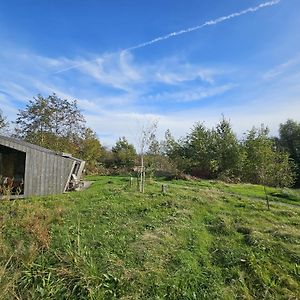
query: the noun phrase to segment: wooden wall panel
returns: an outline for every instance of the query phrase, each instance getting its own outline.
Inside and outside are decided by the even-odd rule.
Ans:
[[[0,136],[0,144],[7,147],[26,153],[24,185],[24,196],[26,197],[36,195],[36,196],[40,195],[59,194],[64,192],[72,171],[74,164],[77,159],[68,157],[65,157],[50,150],[24,142],[5,137]],[[83,168],[85,162],[81,161],[82,166],[81,171]]]

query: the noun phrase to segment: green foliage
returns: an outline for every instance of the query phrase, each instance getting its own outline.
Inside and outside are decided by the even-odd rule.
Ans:
[[[230,122],[223,117],[219,124],[217,124],[216,129],[212,131],[212,135],[213,143],[212,149],[216,164],[215,171],[218,177],[225,179],[236,178],[240,176],[241,155],[240,150],[240,146],[236,137],[232,129]]]
[[[263,126],[258,129],[254,128],[249,131],[245,139],[240,143],[232,129],[230,122],[223,117],[217,126],[211,130],[206,128],[202,123],[195,124],[191,131],[184,139],[177,141],[172,137],[169,131],[166,134],[164,145],[165,153],[173,163],[174,162],[179,169],[189,174],[202,178],[217,178],[227,182],[238,182],[241,180],[245,182],[256,183],[272,186],[289,186],[293,184],[295,176],[295,167],[288,153],[283,151],[277,147],[273,140],[268,136],[269,130]]]
[[[171,164],[175,165],[178,169],[183,170],[184,170],[185,158],[183,154],[183,142],[181,141],[176,141],[175,139],[172,135],[170,130],[168,129],[165,133],[165,139],[161,142],[162,154],[162,155],[167,157],[169,160]]]
[[[214,172],[218,167],[216,164],[216,161],[213,156],[213,144],[212,131],[208,129],[201,123],[196,123],[190,133],[188,134],[183,146],[182,152],[186,167],[185,170],[194,175],[202,177],[212,177]]]
[[[279,131],[279,144],[283,149],[289,153],[291,157],[294,161],[297,166],[298,171],[297,178],[297,185],[300,186],[300,123],[297,122],[293,120],[290,119],[285,122],[286,123],[280,124]]]
[[[96,172],[99,164],[98,161],[101,155],[102,148],[98,139],[93,131],[85,126],[85,120],[77,104],[76,100],[72,101],[59,98],[55,93],[46,98],[40,95],[35,98],[29,102],[24,110],[19,110],[18,116],[16,120],[16,137],[21,138],[29,142],[55,151],[71,153],[74,156],[86,160],[87,164],[87,171]]]
[[[221,178],[225,180],[234,180],[240,176],[239,172],[241,163],[240,146],[236,137],[232,130],[230,122],[223,117],[222,119],[215,129],[208,129],[201,123],[195,124],[190,133],[182,141],[176,142],[169,132],[166,133],[165,144],[165,152],[171,160],[172,160],[177,164],[178,168],[190,174],[203,178]]]
[[[262,186],[231,184],[213,181],[172,181],[167,183],[169,187],[167,194],[160,193],[162,182],[150,184],[144,194],[137,193],[134,187],[130,188],[129,178],[122,177],[88,176],[94,182],[90,189],[83,192],[11,202],[5,201],[0,202],[1,215],[0,222],[0,299],[14,299],[203,299],[299,299],[300,292],[300,193],[293,206],[282,206],[272,203],[272,211],[266,211],[261,199]],[[270,192],[283,193],[281,189],[269,188]],[[299,191],[289,190],[296,197]]]
[[[133,145],[129,143],[125,137],[121,137],[116,143],[114,147],[113,145],[112,151],[113,155],[113,160],[114,166],[124,168],[131,168],[135,165],[135,161],[137,156],[136,151]]]
[[[255,183],[271,186],[289,186],[293,184],[294,178],[293,168],[287,153],[275,150],[274,142],[268,138],[268,129],[262,126],[262,127],[258,129],[254,128],[248,132],[247,136],[243,144],[243,153],[244,157],[242,174],[243,178],[246,182]]]
[[[16,131],[17,136],[33,143],[59,151],[61,151],[63,146],[63,140],[76,144],[84,132],[85,128],[85,120],[78,107],[76,100],[72,101],[68,101],[67,99],[60,99],[57,95],[53,94],[45,98],[41,94],[29,101],[29,103],[24,110],[19,110],[18,116],[15,122],[17,126]]]
[[[90,173],[98,173],[100,162],[101,157],[103,153],[103,149],[96,135],[90,128],[86,128],[80,143],[79,146],[78,155],[79,157],[87,162],[87,172]]]

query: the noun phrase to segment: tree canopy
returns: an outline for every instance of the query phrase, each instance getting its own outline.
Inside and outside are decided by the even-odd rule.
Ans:
[[[119,138],[115,145],[112,148],[113,158],[114,156],[114,162],[115,166],[120,167],[127,168],[131,168],[135,165],[136,155],[136,151],[133,145],[129,143],[125,137],[121,137],[123,138]]]
[[[290,119],[289,119],[284,123],[280,124],[279,131],[279,144],[283,149],[289,153],[291,157],[294,161],[297,166],[298,171],[298,175],[296,181],[297,186],[300,186],[300,123]]]
[[[28,102],[24,110],[19,110],[15,123],[16,125],[15,136],[30,142],[56,151],[67,152],[77,157],[87,161],[87,168],[94,169],[97,165],[102,149],[101,145],[95,134],[90,128],[86,127],[86,121],[77,104],[77,100],[69,100],[60,98],[55,93],[46,97],[39,95]]]
[[[268,136],[269,132],[268,128],[261,126],[261,128],[254,128],[248,132],[243,140],[239,142],[233,131],[230,122],[223,117],[216,127],[211,129],[206,128],[203,123],[196,123],[186,137],[180,140],[176,141],[168,130],[166,135],[164,144],[166,153],[170,160],[176,163],[178,168],[185,173],[204,178],[214,178],[229,181],[241,181],[273,186],[290,186],[293,184],[295,175],[294,170],[294,165],[290,157],[288,152],[283,149],[277,149],[273,140]]]
[[[71,152],[75,151],[69,146],[72,146],[65,143],[66,139],[71,142],[76,143],[76,141],[84,135],[86,129],[84,116],[83,116],[78,107],[76,100],[71,101],[66,99],[59,98],[55,93],[45,98],[41,94],[29,101],[24,110],[19,110],[15,123],[16,125],[16,136],[24,139],[30,142],[59,151],[68,150]]]

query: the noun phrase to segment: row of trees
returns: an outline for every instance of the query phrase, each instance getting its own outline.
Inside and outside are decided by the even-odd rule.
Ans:
[[[293,123],[293,128],[300,129],[300,124],[290,120],[280,125],[279,138],[270,138],[268,128],[263,125],[259,128],[253,128],[246,133],[242,140],[238,140],[229,121],[224,118],[215,127],[211,129],[205,127],[203,123],[197,123],[186,136],[178,140],[174,138],[169,130],[165,134],[165,140],[158,141],[153,130],[149,136],[148,147],[143,156],[143,161],[148,173],[162,171],[171,175],[180,176],[186,174],[202,178],[219,179],[232,182],[246,182],[276,186],[290,186],[299,181],[299,156],[297,161],[288,147],[293,140],[293,146],[297,145],[296,141],[300,142],[300,135],[295,137],[294,130],[289,130]],[[105,167],[124,168],[130,168],[137,163],[137,155],[133,145],[129,144],[125,136],[116,143],[112,150],[109,162]],[[292,150],[297,151],[298,145]]]
[[[186,136],[178,140],[174,138],[169,130],[165,134],[164,140],[158,141],[156,137],[157,121],[141,129],[138,150],[122,136],[110,150],[102,147],[99,140],[93,130],[87,127],[84,117],[79,109],[76,101],[68,101],[53,94],[45,98],[40,95],[32,99],[23,110],[19,110],[12,135],[25,140],[56,151],[67,152],[87,161],[87,171],[91,172],[116,171],[120,170],[129,171],[136,166],[140,166],[141,176],[141,187],[143,187],[145,171],[152,174],[158,171],[175,175],[186,174],[204,178],[216,178],[229,181],[239,181],[278,186],[290,186],[296,179],[296,184],[300,186],[300,123],[290,120],[280,125],[278,138],[269,138],[269,131],[266,127],[254,128],[247,132],[242,140],[238,140],[229,121],[223,117],[216,127],[210,129],[205,127],[203,123],[197,123]],[[0,110],[0,130],[8,129],[8,122]]]
[[[268,136],[269,130],[263,126],[259,128],[252,128],[240,142],[233,131],[229,121],[223,118],[215,128],[208,129],[201,123],[196,124],[187,136],[181,140],[177,141],[171,136],[170,132],[166,132],[166,154],[171,160],[175,162],[179,169],[185,172],[198,177],[212,178],[216,178],[228,181],[239,181],[269,185],[280,186],[288,186],[293,184],[295,177],[295,165],[290,157],[288,153],[279,148],[274,140]]]

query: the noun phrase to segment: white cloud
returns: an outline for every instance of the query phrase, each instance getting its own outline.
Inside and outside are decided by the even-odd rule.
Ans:
[[[272,80],[279,76],[284,74],[290,71],[295,67],[299,65],[300,65],[300,54],[298,54],[298,55],[291,59],[290,59],[287,61],[272,68],[263,74],[262,78],[265,80]]]
[[[226,72],[220,69],[219,70],[211,68],[207,68],[197,65],[193,65],[185,63],[181,63],[178,61],[165,61],[164,63],[160,63],[160,65],[154,67],[155,71],[155,75],[154,80],[164,83],[168,84],[175,85],[182,83],[182,82],[198,80],[212,84],[215,82],[215,77],[220,76]]]
[[[194,88],[188,87],[181,91],[177,92],[163,92],[156,94],[148,96],[147,99],[156,101],[182,102],[187,102],[198,101],[211,97],[223,94],[228,91],[235,87],[235,85],[231,84],[225,84],[227,85],[223,85],[211,87],[206,87]]]
[[[0,90],[5,90],[7,94],[21,102],[25,103],[29,101],[27,100],[32,98],[32,95],[29,90],[18,84],[14,82],[8,81],[2,81],[0,84]]]
[[[275,76],[276,82],[271,81],[272,87],[267,91],[265,82],[240,82],[238,71],[233,72],[228,68],[190,63],[183,59],[175,57],[160,59],[151,63],[145,63],[137,62],[132,54],[125,53],[121,55],[113,54],[105,54],[97,58],[97,63],[93,64],[89,60],[81,58],[74,59],[41,57],[35,54],[14,52],[10,56],[6,53],[5,63],[1,61],[0,88],[5,94],[0,94],[1,108],[10,120],[14,120],[21,101],[26,102],[38,93],[45,95],[55,92],[61,97],[69,99],[77,99],[80,107],[86,116],[89,126],[96,130],[104,144],[112,145],[118,137],[125,135],[135,144],[142,121],[149,119],[159,119],[159,136],[163,138],[163,132],[169,128],[177,138],[183,135],[198,121],[205,121],[207,126],[211,127],[219,121],[222,113],[231,120],[236,131],[239,135],[253,125],[259,126],[263,121],[275,132],[280,122],[284,122],[288,118],[298,118],[300,88],[299,84],[300,74],[294,72],[291,76]],[[297,65],[295,59],[277,67],[273,74],[285,74]],[[53,72],[59,67],[67,67],[75,62],[81,65],[72,72],[58,73]],[[193,108],[180,110],[175,106],[180,103]],[[233,93],[225,99],[226,93],[238,90],[237,94]],[[214,104],[208,102],[209,97],[214,97]],[[255,93],[249,88],[260,87]],[[197,101],[206,104],[199,107]],[[13,61],[14,69],[8,68]],[[85,66],[79,62],[86,62]],[[218,96],[223,101],[218,101]]]
[[[158,136],[162,139],[166,130],[169,128],[176,138],[184,136],[196,122],[204,122],[205,126],[210,128],[216,125],[220,120],[223,114],[230,119],[232,125],[239,138],[242,138],[244,133],[251,129],[253,125],[257,127],[263,123],[270,128],[272,135],[277,135],[279,124],[284,122],[289,118],[299,120],[300,102],[297,96],[300,92],[300,87],[291,90],[289,95],[279,87],[281,93],[276,90],[268,91],[260,95],[256,98],[250,98],[246,94],[240,103],[233,105],[225,104],[199,108],[186,109],[174,112],[169,112],[153,114],[134,113],[123,111],[106,111],[100,115],[88,114],[87,119],[89,123],[100,135],[101,141],[106,145],[113,145],[117,138],[124,135],[133,143],[137,144],[137,138],[143,121],[152,120],[159,120],[159,125]],[[284,94],[286,101],[282,100]]]
[[[95,79],[100,83],[107,86],[127,91],[130,90],[132,85],[137,82],[141,80],[141,76],[137,69],[132,62],[132,58],[130,54],[121,53],[113,53],[111,54],[106,54],[100,57],[95,61],[91,62],[87,61],[79,66],[78,70],[88,76]]]

